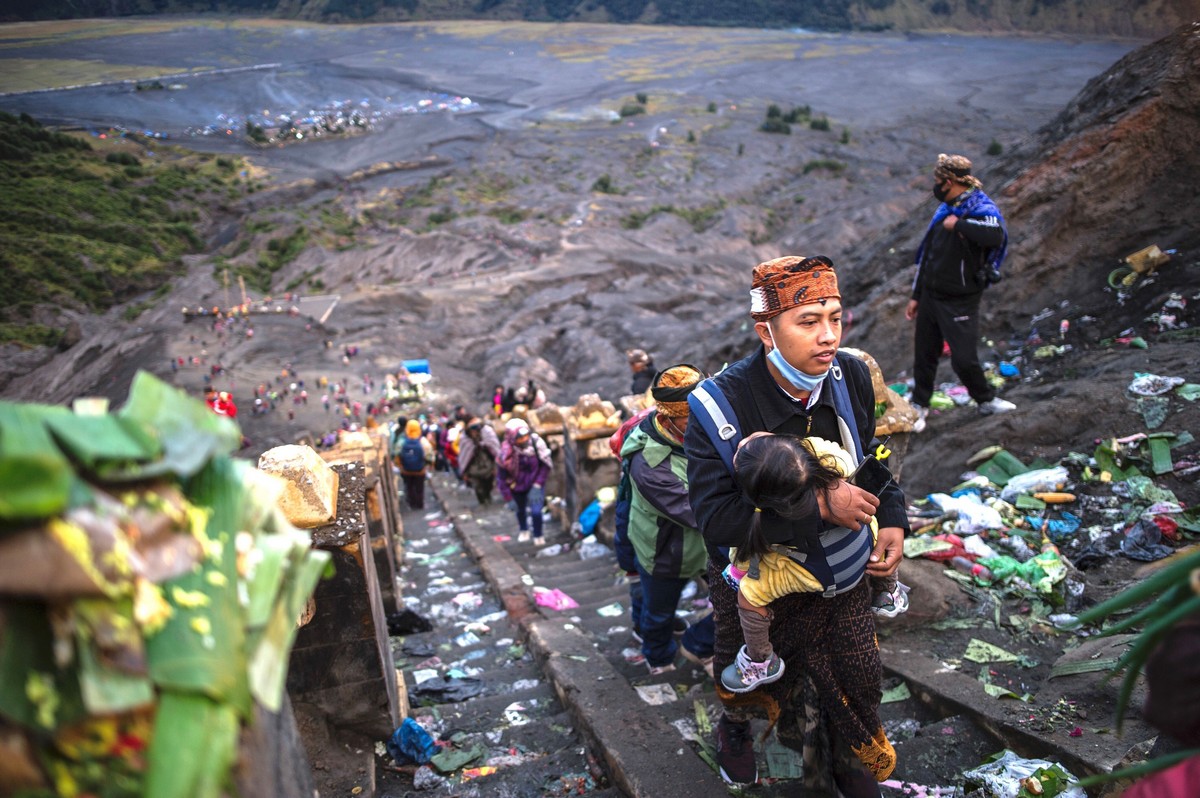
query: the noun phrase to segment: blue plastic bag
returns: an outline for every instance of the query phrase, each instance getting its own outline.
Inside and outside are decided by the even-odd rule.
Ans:
[[[584,537],[594,534],[598,525],[601,515],[601,509],[599,500],[594,500],[588,504],[580,514],[579,518],[579,522],[581,530],[580,534]]]
[[[436,749],[436,745],[430,734],[411,718],[406,718],[385,743],[388,753],[399,764],[405,764],[414,763],[419,765],[429,763]]]

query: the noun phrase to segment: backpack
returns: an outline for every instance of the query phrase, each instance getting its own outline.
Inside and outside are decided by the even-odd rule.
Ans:
[[[630,458],[622,457],[619,481],[614,509],[615,532],[613,545],[619,567],[630,573],[636,572],[636,555],[628,536],[629,519],[632,497],[632,483],[630,475]],[[619,457],[626,436],[649,415],[653,408],[646,408],[624,423],[610,439],[610,448]]]
[[[425,453],[420,439],[406,438],[401,445],[399,453],[400,468],[403,473],[414,474],[423,473],[426,462]]]
[[[691,418],[698,421],[717,450],[730,474],[734,474],[733,457],[743,436],[738,424],[736,415],[727,399],[712,378],[706,378],[688,396]],[[863,457],[860,441],[845,419],[853,420],[854,416],[846,382],[843,378],[839,354],[831,368],[833,400],[843,445],[853,455],[856,465]]]
[[[693,423],[698,422],[718,452],[730,474],[734,474],[733,458],[739,443],[743,438],[736,415],[724,394],[711,377],[700,383],[688,397],[690,416]],[[858,573],[853,564],[858,560],[865,562],[870,546],[864,551],[853,535],[847,529],[845,534],[830,540],[829,546],[823,541],[821,551],[808,553],[805,563],[811,573],[825,588],[825,595],[829,596],[848,588],[845,581]],[[863,454],[859,440],[845,419],[854,420],[854,414],[838,355],[831,369],[833,400],[843,445],[852,455],[856,464],[862,461]],[[717,550],[723,555],[728,556],[728,548],[722,547]],[[752,562],[752,573],[757,570],[757,563]]]

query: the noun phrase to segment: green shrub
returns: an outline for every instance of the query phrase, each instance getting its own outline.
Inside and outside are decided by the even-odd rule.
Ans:
[[[770,104],[766,111],[766,117],[768,120],[781,118],[782,112],[779,106],[775,104]]]
[[[616,194],[620,191],[614,186],[609,174],[603,174],[594,181],[591,187],[592,192],[608,194]]]
[[[619,109],[619,116],[623,118],[640,114],[644,114],[646,110],[644,105],[633,103],[626,103]]]
[[[843,130],[840,139],[840,143],[844,145],[850,143],[851,139],[850,132],[848,128],[843,128]]]
[[[648,103],[648,97],[646,93],[642,92],[638,92],[635,96],[637,103],[644,106]]]
[[[818,118],[813,118],[809,123],[811,130],[824,131],[830,131],[830,123],[827,117],[820,117]]]
[[[1003,151],[1003,147],[997,140],[993,139],[987,148],[986,154],[990,156],[999,156]]]
[[[708,113],[717,113],[717,103],[709,101],[706,109]]]
[[[791,127],[780,118],[776,117],[766,119],[760,127],[761,131],[769,133],[775,133],[787,135],[791,133]]]
[[[518,224],[528,218],[530,212],[526,209],[509,207],[501,207],[488,210],[488,214],[504,224]]]
[[[129,166],[140,166],[141,162],[137,157],[130,153],[122,152],[113,152],[106,155],[105,162]]]
[[[827,159],[820,159],[808,161],[803,168],[803,174],[808,174],[813,171],[819,169],[830,171],[836,174],[840,174],[846,167],[846,164],[835,160]]]

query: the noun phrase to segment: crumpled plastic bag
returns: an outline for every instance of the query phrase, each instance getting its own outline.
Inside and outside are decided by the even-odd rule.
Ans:
[[[559,589],[554,589],[535,589],[535,601],[537,605],[560,611],[563,610],[576,608],[580,605],[568,595]]]
[[[1069,782],[1078,782],[1076,778],[1060,765],[1045,760],[1020,758],[1015,752],[1005,749],[997,759],[972,770],[963,773],[966,789],[982,788],[981,798],[1017,798],[1022,788],[1022,780],[1040,774],[1046,776],[1043,782],[1056,778]],[[1058,792],[1045,794],[1054,794],[1061,798],[1086,798],[1086,792],[1075,783]]]
[[[1158,396],[1164,394],[1181,385],[1185,384],[1185,379],[1181,377],[1169,377],[1146,373],[1138,373],[1128,387],[1129,392],[1142,396]]]
[[[449,676],[444,678],[440,677],[426,680],[415,686],[411,692],[415,695],[430,698],[440,703],[444,703],[464,701],[482,694],[485,688],[484,682],[478,678]]]
[[[1011,477],[1001,492],[1001,497],[1004,501],[1013,502],[1018,494],[1057,490],[1068,482],[1069,476],[1066,466],[1060,466],[1044,469],[1038,469]]]
[[[1127,556],[1134,560],[1147,562],[1163,559],[1173,553],[1173,549],[1169,546],[1162,543],[1162,531],[1153,520],[1142,518],[1126,532],[1121,542],[1121,551]]]
[[[431,735],[414,720],[410,718],[406,718],[385,743],[389,755],[400,765],[409,764],[424,764],[430,761],[436,750],[437,746]]]
[[[1002,529],[1006,526],[999,512],[983,503],[976,494],[970,493],[955,497],[945,494],[930,494],[928,498],[944,512],[953,511],[957,513],[955,532],[960,535],[972,535],[988,529]]]

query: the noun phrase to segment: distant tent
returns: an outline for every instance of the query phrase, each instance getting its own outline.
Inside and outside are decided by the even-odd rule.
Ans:
[[[412,359],[410,360],[403,360],[401,366],[410,374],[418,373],[423,374],[430,374],[429,361],[426,359]]]

